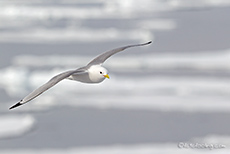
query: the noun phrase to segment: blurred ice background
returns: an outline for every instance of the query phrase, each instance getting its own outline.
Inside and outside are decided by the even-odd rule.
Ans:
[[[230,22],[229,18],[230,0],[104,0],[1,0],[0,5],[0,104],[0,153],[40,153],[46,153],[112,154],[193,153],[229,153],[230,137],[230,101],[230,59]],[[97,85],[89,85],[66,80],[23,107],[8,112],[9,107],[21,99],[30,92],[60,72],[85,65],[91,59],[102,52],[121,46],[129,44],[142,43],[153,39],[153,43],[149,46],[130,49],[111,58],[105,65],[110,71],[111,79]],[[225,149],[179,149],[177,145],[180,142],[219,144],[226,145]]]

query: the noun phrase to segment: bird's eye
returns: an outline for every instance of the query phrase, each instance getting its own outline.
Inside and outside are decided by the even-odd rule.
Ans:
[[[102,74],[101,70],[100,73],[101,74]]]

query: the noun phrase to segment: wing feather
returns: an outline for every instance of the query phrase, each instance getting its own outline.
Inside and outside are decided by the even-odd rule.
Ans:
[[[11,107],[9,108],[12,109],[16,107],[26,103],[37,97],[61,81],[66,78],[73,74],[77,73],[81,73],[85,71],[83,70],[70,70],[72,71],[67,71],[57,75],[50,79],[49,81],[38,88],[34,90],[34,91],[29,94],[23,99],[19,102]]]
[[[148,45],[149,44],[153,42],[151,41],[149,41],[149,42],[141,44],[137,44],[125,46],[114,49],[103,53],[98,56],[91,61],[89,62],[87,66],[89,67],[93,65],[99,65],[103,63],[110,57],[115,54],[124,50],[128,48],[133,47]]]

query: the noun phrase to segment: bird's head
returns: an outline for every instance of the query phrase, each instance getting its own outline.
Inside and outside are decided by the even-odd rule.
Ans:
[[[101,82],[106,78],[110,79],[108,78],[110,78],[108,74],[108,70],[105,68],[99,65],[94,65],[92,66],[88,69],[89,75],[90,80],[95,83],[97,83]]]

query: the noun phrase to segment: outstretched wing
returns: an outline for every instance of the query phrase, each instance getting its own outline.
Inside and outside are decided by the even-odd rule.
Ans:
[[[32,92],[19,102],[8,109],[12,109],[28,102],[40,95],[44,92],[49,89],[55,85],[59,82],[66,78],[75,73],[83,73],[86,71],[82,70],[73,70],[65,72],[64,72],[55,76],[46,83],[38,88],[36,89]]]
[[[149,42],[141,44],[130,45],[122,47],[117,48],[106,52],[101,54],[101,55],[98,56],[88,63],[87,67],[88,65],[88,67],[92,65],[96,65],[104,63],[104,61],[110,57],[111,56],[128,48],[133,47],[148,45],[149,44],[153,42],[151,41],[149,41]]]

